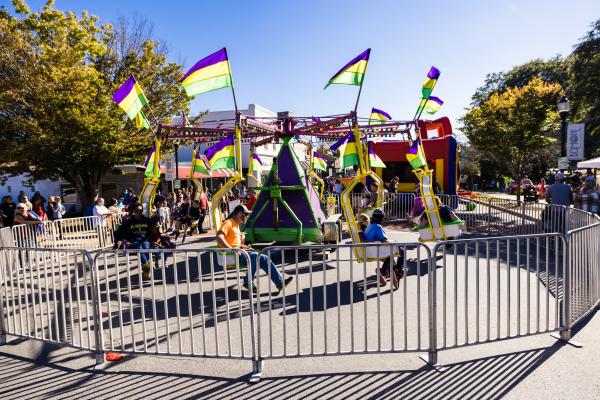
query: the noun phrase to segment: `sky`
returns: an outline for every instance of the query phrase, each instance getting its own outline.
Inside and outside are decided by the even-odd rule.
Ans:
[[[318,1],[314,0],[238,1],[153,1],[96,0],[92,1],[57,0],[55,6],[61,10],[88,11],[108,23],[120,17],[144,16],[154,24],[155,38],[167,42],[170,58],[183,64],[185,71],[203,57],[223,47],[228,49],[238,105],[242,108],[253,102],[274,111],[291,111],[297,116],[320,116],[346,113],[353,109],[358,90],[357,86],[333,85],[323,91],[324,85],[343,65],[367,48],[372,50],[358,110],[359,116],[368,117],[372,106],[384,110],[397,120],[411,119],[418,104],[421,86],[429,67],[435,65],[442,73],[433,94],[446,102],[436,116],[449,116],[456,129],[460,128],[458,121],[477,87],[481,86],[487,73],[503,71],[530,60],[570,54],[574,46],[589,29],[592,22],[600,17],[600,0],[575,0],[568,2],[553,0],[510,1],[492,0],[434,1],[370,0]],[[192,114],[207,109],[213,111],[233,109],[230,90],[219,90],[198,96],[191,102]],[[45,0],[27,0],[31,10],[40,10]]]

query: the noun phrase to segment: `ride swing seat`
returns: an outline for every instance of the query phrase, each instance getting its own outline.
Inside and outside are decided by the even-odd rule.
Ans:
[[[376,208],[381,208],[383,205],[383,183],[379,177],[373,171],[369,171],[357,174],[341,195],[341,199],[342,209],[345,216],[351,239],[346,243],[361,244],[365,245],[353,247],[354,254],[358,262],[365,262],[382,261],[390,257],[397,257],[400,253],[398,246],[388,245],[369,246],[368,243],[383,243],[381,242],[369,242],[365,241],[363,236],[358,227],[350,198],[353,188],[361,181],[363,177],[370,176],[378,185],[376,207],[371,209],[371,213]]]
[[[219,247],[215,245],[208,248],[215,248],[222,249],[216,252],[217,265],[222,268],[228,270],[233,270],[239,267],[246,267],[246,265],[242,265],[238,260],[238,256],[236,252],[226,250]]]
[[[456,220],[451,222],[446,223],[442,223],[443,229],[443,233],[446,239],[453,239],[459,237],[462,233],[464,229],[464,221],[460,220]],[[436,229],[432,230],[428,223],[427,225],[414,227],[410,230],[419,234],[419,241],[431,241],[436,239],[433,235],[435,230]],[[441,233],[438,231],[436,237]]]

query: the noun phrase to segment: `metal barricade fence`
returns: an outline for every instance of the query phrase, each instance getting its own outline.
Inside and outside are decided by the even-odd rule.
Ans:
[[[255,356],[254,316],[251,296],[241,288],[246,271],[241,271],[241,266],[251,264],[248,254],[242,250],[232,250],[227,253],[213,247],[193,250],[103,250],[96,253],[94,260],[98,280],[97,284],[102,316],[102,334],[101,351],[116,351],[126,353],[142,353],[187,356],[233,358],[253,360]],[[145,277],[141,266],[148,263],[151,277]]]
[[[38,224],[16,225],[12,227],[12,233],[15,247],[23,248],[32,248],[55,247],[55,237],[56,239],[55,225],[50,221],[45,221]]]
[[[384,199],[384,213],[387,219],[392,220],[405,220],[407,215],[413,207],[415,200],[415,193],[386,193]]]
[[[414,204],[415,197],[414,193],[385,193],[383,202],[384,202],[383,210],[386,220],[405,220],[406,214],[410,212]],[[368,202],[373,203],[374,197],[371,195],[367,201],[364,194],[356,193],[350,193],[350,200],[354,211],[356,215],[366,209],[365,204]],[[321,205],[324,210],[328,210],[327,197],[334,197],[334,206],[332,210],[334,214],[342,214],[341,195],[337,194],[325,193]]]
[[[257,278],[257,327],[258,355],[262,359],[369,353],[425,351],[429,348],[428,313],[429,267],[430,251],[427,246],[417,243],[366,243],[362,245],[299,246],[267,247],[260,253],[279,265],[284,277],[289,276],[295,278],[287,287],[283,287],[277,299],[269,280],[274,278],[271,271]],[[392,282],[382,286],[380,268],[391,253],[394,260],[400,253],[399,265],[404,274],[397,290],[392,290]],[[357,247],[363,247],[373,262],[357,261],[352,250]]]
[[[2,248],[0,252],[0,269],[6,280],[0,289],[0,330],[15,336],[36,339],[67,346],[94,351],[98,348],[99,318],[98,309],[91,257],[88,252],[75,250],[51,250],[36,248]]]
[[[595,217],[592,225],[575,229],[568,232],[567,236],[569,244],[570,294],[570,299],[571,327],[590,313],[600,303],[600,218]]]
[[[445,204],[456,203],[455,212],[460,219],[464,221],[466,226],[469,231],[494,235],[522,235],[546,233],[560,233],[565,234],[571,222],[571,215],[577,218],[575,224],[582,224],[589,220],[589,216],[583,217],[579,215],[580,210],[568,208],[559,205],[517,202],[515,200],[489,197],[470,198],[460,197],[446,197],[441,199]]]
[[[26,248],[30,247],[39,248],[76,249],[94,250],[113,246],[114,230],[117,220],[111,216],[107,218],[93,217],[86,217],[62,219],[51,221],[45,221],[41,224],[19,225],[12,226],[12,234],[15,246]]]
[[[428,352],[427,362],[437,364],[437,351],[560,330],[562,339],[570,339],[570,328],[588,314],[600,301],[600,218],[556,206],[535,209],[521,218],[540,218],[535,229],[559,230],[591,220],[594,224],[569,231],[566,238],[561,232],[439,241],[432,250],[421,243],[378,243],[268,247],[259,254],[236,250],[225,252],[216,248],[157,250],[99,250],[93,261],[88,251],[32,248],[0,249],[0,322],[0,345],[7,334],[51,342],[102,353],[109,351],[132,353],[240,359],[251,361],[258,378],[265,359],[401,352]],[[380,268],[389,254],[401,255],[403,276],[396,291],[381,279]],[[507,222],[514,215],[510,205],[491,202],[483,203],[481,212]],[[248,271],[241,268],[254,262],[266,271],[255,276],[256,293],[250,284],[248,292],[241,288]],[[280,273],[295,278],[280,290],[272,283]],[[458,211],[473,212],[458,198],[448,197],[446,201],[458,201]],[[358,261],[353,250],[363,246],[367,261]],[[157,266],[144,271],[144,264]]]
[[[567,256],[567,243],[561,234],[540,234],[527,236],[515,236],[448,241],[438,243],[431,253],[436,261],[435,269],[432,273],[435,289],[434,315],[436,315],[437,325],[442,328],[437,331],[437,350],[488,342],[559,330],[565,327],[563,313],[565,265]]]

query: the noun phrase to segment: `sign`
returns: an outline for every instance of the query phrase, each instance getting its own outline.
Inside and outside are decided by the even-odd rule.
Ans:
[[[170,181],[176,180],[175,179],[176,174],[175,171],[175,163],[174,154],[169,154],[165,156],[164,155],[163,160],[165,164],[165,180]]]
[[[328,196],[326,200],[326,203],[327,215],[330,216],[334,214],[336,209],[337,200],[335,196]]]
[[[579,123],[577,124],[568,124],[567,131],[567,141],[566,146],[567,156],[568,160],[579,161],[584,159],[584,139],[585,123]]]
[[[569,168],[569,164],[568,157],[558,157],[558,169],[561,170],[567,169]]]
[[[181,189],[181,180],[173,180],[173,189]]]

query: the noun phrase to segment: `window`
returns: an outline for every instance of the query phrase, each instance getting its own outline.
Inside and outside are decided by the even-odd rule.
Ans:
[[[75,189],[72,185],[68,184],[62,184],[61,187],[61,195],[62,201],[63,203],[76,204],[78,203],[78,197],[77,193]]]

